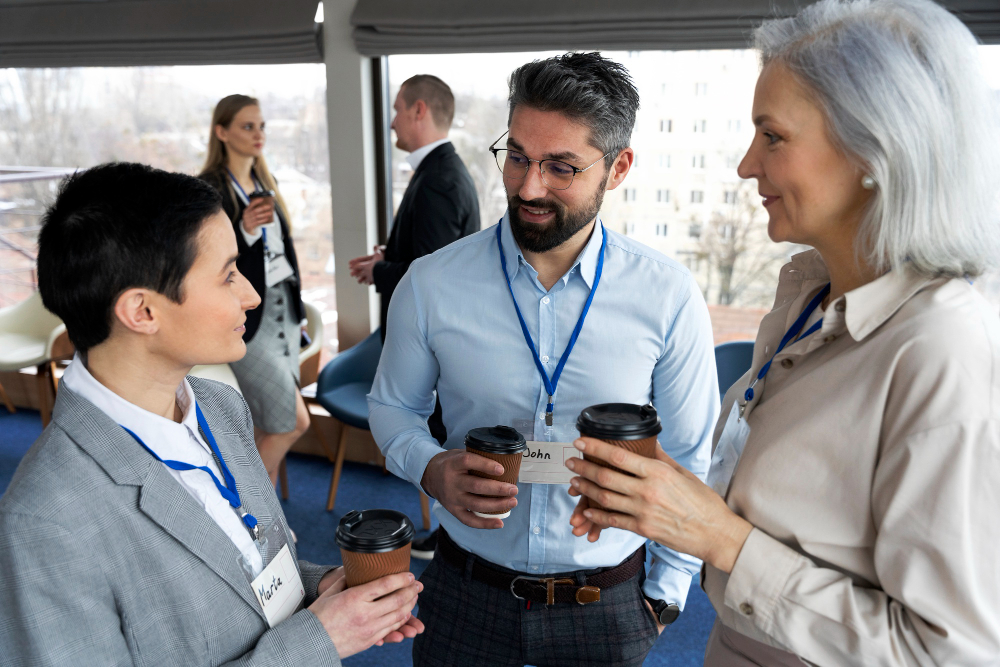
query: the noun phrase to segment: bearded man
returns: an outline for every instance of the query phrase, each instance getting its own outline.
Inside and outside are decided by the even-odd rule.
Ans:
[[[557,473],[528,478],[523,465],[519,485],[483,478],[503,472],[500,463],[465,451],[464,439],[470,429],[498,425],[516,428],[538,451],[555,452],[577,437],[575,423],[582,408],[601,403],[653,404],[662,422],[661,447],[679,463],[701,477],[708,471],[711,438],[719,403],[710,320],[702,294],[689,272],[676,262],[605,227],[598,215],[605,192],[621,186],[635,160],[630,140],[640,97],[625,68],[595,53],[571,54],[529,63],[511,73],[508,128],[504,147],[491,146],[504,177],[509,207],[500,223],[414,262],[397,288],[390,307],[388,335],[369,402],[371,429],[391,471],[411,481],[437,500],[434,511],[441,524],[435,557],[424,573],[419,615],[427,630],[414,642],[414,665],[640,665],[662,629],[680,613],[699,562],[624,531],[607,529],[594,541],[575,538],[569,521],[576,502]],[[427,418],[435,406],[436,387],[449,436],[443,448],[428,433]]]

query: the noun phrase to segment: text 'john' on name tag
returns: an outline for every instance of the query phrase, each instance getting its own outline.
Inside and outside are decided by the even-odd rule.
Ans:
[[[576,474],[565,467],[565,462],[571,458],[582,458],[582,454],[571,443],[527,441],[527,448],[522,455],[519,477],[518,481],[523,483],[546,484],[569,484],[570,480]]]

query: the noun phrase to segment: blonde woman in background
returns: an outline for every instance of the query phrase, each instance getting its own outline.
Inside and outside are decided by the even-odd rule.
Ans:
[[[577,447],[636,476],[632,478],[581,460],[572,462],[575,489],[614,511],[596,511],[583,499],[571,521],[575,534],[596,539],[602,527],[622,527],[704,561],[702,584],[718,615],[704,660],[709,667],[898,666],[1000,666],[1000,333],[1000,317],[969,282],[1000,260],[997,109],[982,75],[976,40],[959,20],[930,0],[820,0],[792,18],[764,22],[754,35],[763,62],[751,112],[757,133],[737,173],[756,180],[768,212],[770,238],[812,246],[781,269],[774,308],[761,322],[750,371],[727,392],[715,432],[713,460],[706,484],[660,452],[657,460],[643,459],[590,438],[577,441]]]
[[[257,447],[272,482],[276,481],[280,464],[289,449],[309,427],[309,415],[299,390],[299,355],[302,321],[306,318],[300,292],[301,281],[285,205],[263,156],[265,141],[265,124],[258,100],[244,95],[230,95],[219,101],[213,114],[206,162],[200,177],[221,192],[224,209],[233,223],[240,252],[237,267],[261,297],[261,306],[247,313],[245,340],[248,351],[243,359],[230,365],[239,382],[253,419]]]

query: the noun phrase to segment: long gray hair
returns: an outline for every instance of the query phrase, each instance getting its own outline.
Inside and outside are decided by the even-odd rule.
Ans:
[[[830,138],[878,184],[857,238],[859,258],[880,271],[907,267],[925,275],[977,276],[1000,261],[1000,131],[996,104],[982,74],[976,39],[958,19],[930,0],[821,0],[791,18],[767,21],[754,32],[754,47],[760,50],[762,68],[775,61],[784,64],[815,96],[826,117]]]

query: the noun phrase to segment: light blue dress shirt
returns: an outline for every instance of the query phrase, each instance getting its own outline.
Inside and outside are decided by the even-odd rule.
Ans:
[[[389,308],[387,337],[372,390],[368,397],[371,429],[391,472],[419,486],[428,461],[442,450],[425,423],[435,406],[435,386],[440,396],[449,449],[464,448],[464,437],[473,427],[512,425],[533,440],[570,441],[578,435],[573,426],[582,408],[599,403],[618,402],[655,405],[662,422],[661,445],[669,455],[703,479],[709,469],[711,438],[720,405],[711,324],[703,297],[688,269],[645,246],[608,230],[603,273],[584,327],[559,381],[554,408],[554,429],[547,435],[544,418],[547,394],[521,330],[502,271],[494,226],[414,261],[396,289]],[[596,544],[572,535],[569,519],[577,500],[567,495],[568,485],[519,484],[518,503],[500,530],[468,528],[437,502],[433,509],[442,526],[459,546],[498,565],[533,575],[618,565],[646,541],[640,535],[616,529],[605,530]],[[555,370],[590,291],[602,242],[600,223],[572,268],[547,291],[518,249],[506,215],[501,221],[503,246],[514,294],[549,375]],[[701,567],[698,560],[648,542],[645,594],[684,606],[692,575]]]

